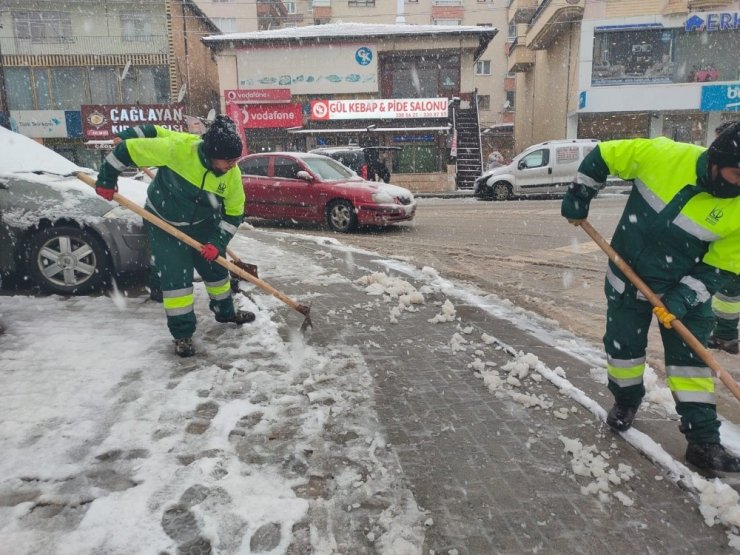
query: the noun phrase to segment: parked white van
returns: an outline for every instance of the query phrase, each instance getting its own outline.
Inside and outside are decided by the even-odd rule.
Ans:
[[[548,141],[531,146],[515,157],[509,165],[497,167],[482,174],[475,182],[474,196],[487,199],[502,200],[520,196],[537,195],[563,194],[576,175],[579,166],[585,156],[595,148],[599,141],[595,139],[570,139]]]

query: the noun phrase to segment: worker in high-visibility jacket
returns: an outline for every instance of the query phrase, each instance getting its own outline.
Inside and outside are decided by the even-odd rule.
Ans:
[[[711,295],[740,273],[740,123],[723,132],[709,148],[672,141],[666,138],[603,141],[585,158],[561,205],[561,214],[576,225],[588,215],[590,201],[604,185],[609,174],[635,182],[612,239],[614,249],[663,301],[666,309],[654,309],[611,260],[606,274],[607,319],[604,343],[607,356],[608,386],[616,401],[607,417],[607,424],[618,432],[630,428],[645,392],[643,380],[649,323],[654,312],[659,319],[664,350],[668,385],[673,394],[681,421],[680,428],[688,442],[686,460],[699,468],[740,473],[740,461],[721,446],[712,372],[671,327],[671,321],[677,317],[706,346],[714,322],[710,302]]]
[[[723,350],[731,354],[738,354],[740,350],[738,327],[740,323],[740,276],[731,280],[712,297],[712,308],[716,319],[714,329],[707,344],[710,348]],[[717,136],[737,122],[725,122],[715,129]]]
[[[105,159],[98,176],[96,192],[110,201],[116,189],[118,175],[127,167],[158,166],[159,170],[148,188],[146,209],[204,245],[199,252],[146,221],[155,269],[160,278],[168,327],[175,341],[175,352],[180,356],[191,356],[195,354],[192,337],[196,328],[192,279],[194,267],[203,280],[210,299],[210,308],[218,322],[242,324],[253,321],[256,316],[250,312],[236,310],[232,299],[228,270],[214,262],[219,255],[223,256],[228,243],[236,232],[243,218],[245,197],[239,168],[236,164],[242,153],[242,142],[234,123],[225,116],[218,116],[202,138],[193,134],[168,131],[160,133],[153,129],[154,137],[132,138],[121,141]]]

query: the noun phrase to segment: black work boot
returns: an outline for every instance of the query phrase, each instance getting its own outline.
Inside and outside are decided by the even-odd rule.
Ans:
[[[637,406],[628,406],[615,403],[607,416],[606,422],[608,426],[617,431],[622,432],[627,430],[631,427],[638,408]]]
[[[719,337],[711,336],[708,341],[708,347],[714,349],[722,350],[728,353],[733,354],[737,354],[740,352],[740,348],[739,343],[737,339],[731,340],[720,339]]]
[[[183,357],[189,357],[195,355],[195,350],[192,338],[190,337],[175,339],[175,351],[178,356]]]
[[[242,324],[253,322],[255,319],[255,314],[251,312],[247,311],[242,311],[238,310],[234,315],[228,316],[216,315],[215,320],[220,323],[234,323],[238,325],[244,325]]]
[[[686,461],[695,466],[702,469],[724,472],[740,472],[740,459],[729,454],[720,443],[689,443],[685,455]]]

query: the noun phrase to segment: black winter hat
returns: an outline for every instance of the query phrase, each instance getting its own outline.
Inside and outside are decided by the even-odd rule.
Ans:
[[[708,158],[709,162],[720,167],[727,167],[740,168],[740,120],[733,123],[722,131],[720,135],[711,144],[708,150]]]
[[[236,127],[235,123],[229,117],[222,115],[218,115],[208,129],[203,135],[203,147],[205,155],[212,159],[231,160],[239,157],[242,152],[242,141]]]

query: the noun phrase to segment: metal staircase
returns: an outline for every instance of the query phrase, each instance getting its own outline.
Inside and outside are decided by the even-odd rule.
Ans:
[[[476,178],[480,176],[482,171],[480,131],[478,117],[476,96],[474,94],[469,108],[463,108],[455,107],[455,128],[457,132],[457,166],[456,173],[458,189],[472,189]]]

